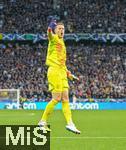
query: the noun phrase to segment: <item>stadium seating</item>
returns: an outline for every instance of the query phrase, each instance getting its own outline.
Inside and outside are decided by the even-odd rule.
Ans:
[[[126,11],[125,7],[126,5],[126,1],[124,0],[119,1],[119,0],[104,1],[90,0],[81,0],[75,1],[77,0],[72,0],[72,4],[70,1],[66,0],[61,1],[57,1],[57,3],[53,4],[52,1],[48,1],[48,6],[46,0],[41,1],[37,0],[30,0],[26,1],[24,0],[20,1],[14,0],[10,0],[3,3],[2,3],[0,8],[1,12],[0,32],[11,33],[15,32],[20,33],[41,33],[46,32],[47,21],[47,17],[51,15],[53,15],[57,17],[57,19],[61,20],[65,23],[66,27],[66,32],[69,33],[73,32],[86,33],[93,33],[97,32],[104,33],[125,33],[126,31]]]
[[[60,1],[56,1],[53,4],[52,1],[48,1],[48,6],[46,0],[41,1],[37,0],[20,1],[16,0],[11,0],[7,1],[0,2],[0,33],[46,33],[47,27],[47,18],[51,15],[55,16],[58,20],[62,20],[65,24],[66,29],[66,33],[126,33],[126,8],[125,10],[126,1],[122,0],[123,1],[115,0],[107,1],[87,0],[77,0],[79,1],[73,0],[71,4],[71,2],[66,0]],[[84,98],[88,97],[97,98],[125,98],[126,88],[124,84],[125,69],[126,65],[124,51],[126,51],[125,46],[99,46],[95,45],[85,46],[83,44],[77,45],[76,46],[69,45],[67,51],[68,49],[68,60],[67,64],[73,73],[79,76],[80,81],[76,83],[77,87],[70,81],[71,92],[70,90],[70,96],[75,96],[78,98]],[[22,97],[30,98],[33,97],[37,97],[37,100],[43,99],[48,101],[50,96],[47,89],[46,70],[46,66],[44,65],[46,56],[46,51],[47,47],[40,44],[36,46],[28,44],[27,45],[11,44],[5,45],[7,46],[1,44],[0,53],[0,73],[1,79],[0,84],[0,88],[20,88]]]
[[[71,88],[70,92],[70,96],[76,95],[77,98],[84,98],[88,97],[97,98],[124,98],[126,91],[124,77],[125,79],[125,69],[126,65],[124,51],[126,51],[125,46],[96,46],[98,45],[84,46],[83,44],[74,46],[68,46],[68,58],[67,65],[70,70],[80,78],[80,81],[75,84],[78,86],[74,86],[73,82],[70,82],[70,86]],[[0,75],[1,77],[0,88],[20,88],[22,97],[31,98],[36,96],[38,100],[41,99],[48,101],[50,96],[47,89],[46,70],[47,69],[45,65],[46,51],[47,47],[40,44],[36,46],[34,45],[21,45],[17,44],[15,45],[9,44],[3,48],[0,48],[1,63],[0,64]]]

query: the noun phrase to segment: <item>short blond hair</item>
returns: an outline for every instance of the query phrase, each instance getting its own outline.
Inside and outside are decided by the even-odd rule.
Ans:
[[[63,25],[64,27],[64,23],[62,22],[58,22],[57,25]]]

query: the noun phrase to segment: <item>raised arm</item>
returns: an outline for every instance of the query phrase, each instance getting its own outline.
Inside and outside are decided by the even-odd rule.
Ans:
[[[51,40],[53,37],[54,31],[57,24],[55,19],[54,21],[53,19],[52,19],[48,27],[47,32],[48,38]]]
[[[47,31],[48,39],[50,39],[50,41],[53,37],[53,33],[51,28],[49,26]]]

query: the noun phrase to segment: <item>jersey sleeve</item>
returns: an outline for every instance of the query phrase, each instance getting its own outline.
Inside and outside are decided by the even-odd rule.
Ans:
[[[51,40],[53,39],[54,35],[51,28],[48,27],[47,31],[48,39]]]

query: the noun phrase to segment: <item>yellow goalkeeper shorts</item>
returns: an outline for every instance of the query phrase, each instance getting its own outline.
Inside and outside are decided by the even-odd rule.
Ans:
[[[69,87],[68,82],[66,71],[67,70],[62,69],[64,68],[56,67],[50,67],[49,66],[47,75],[49,87],[49,91],[54,92],[63,92],[67,90],[68,90]]]

